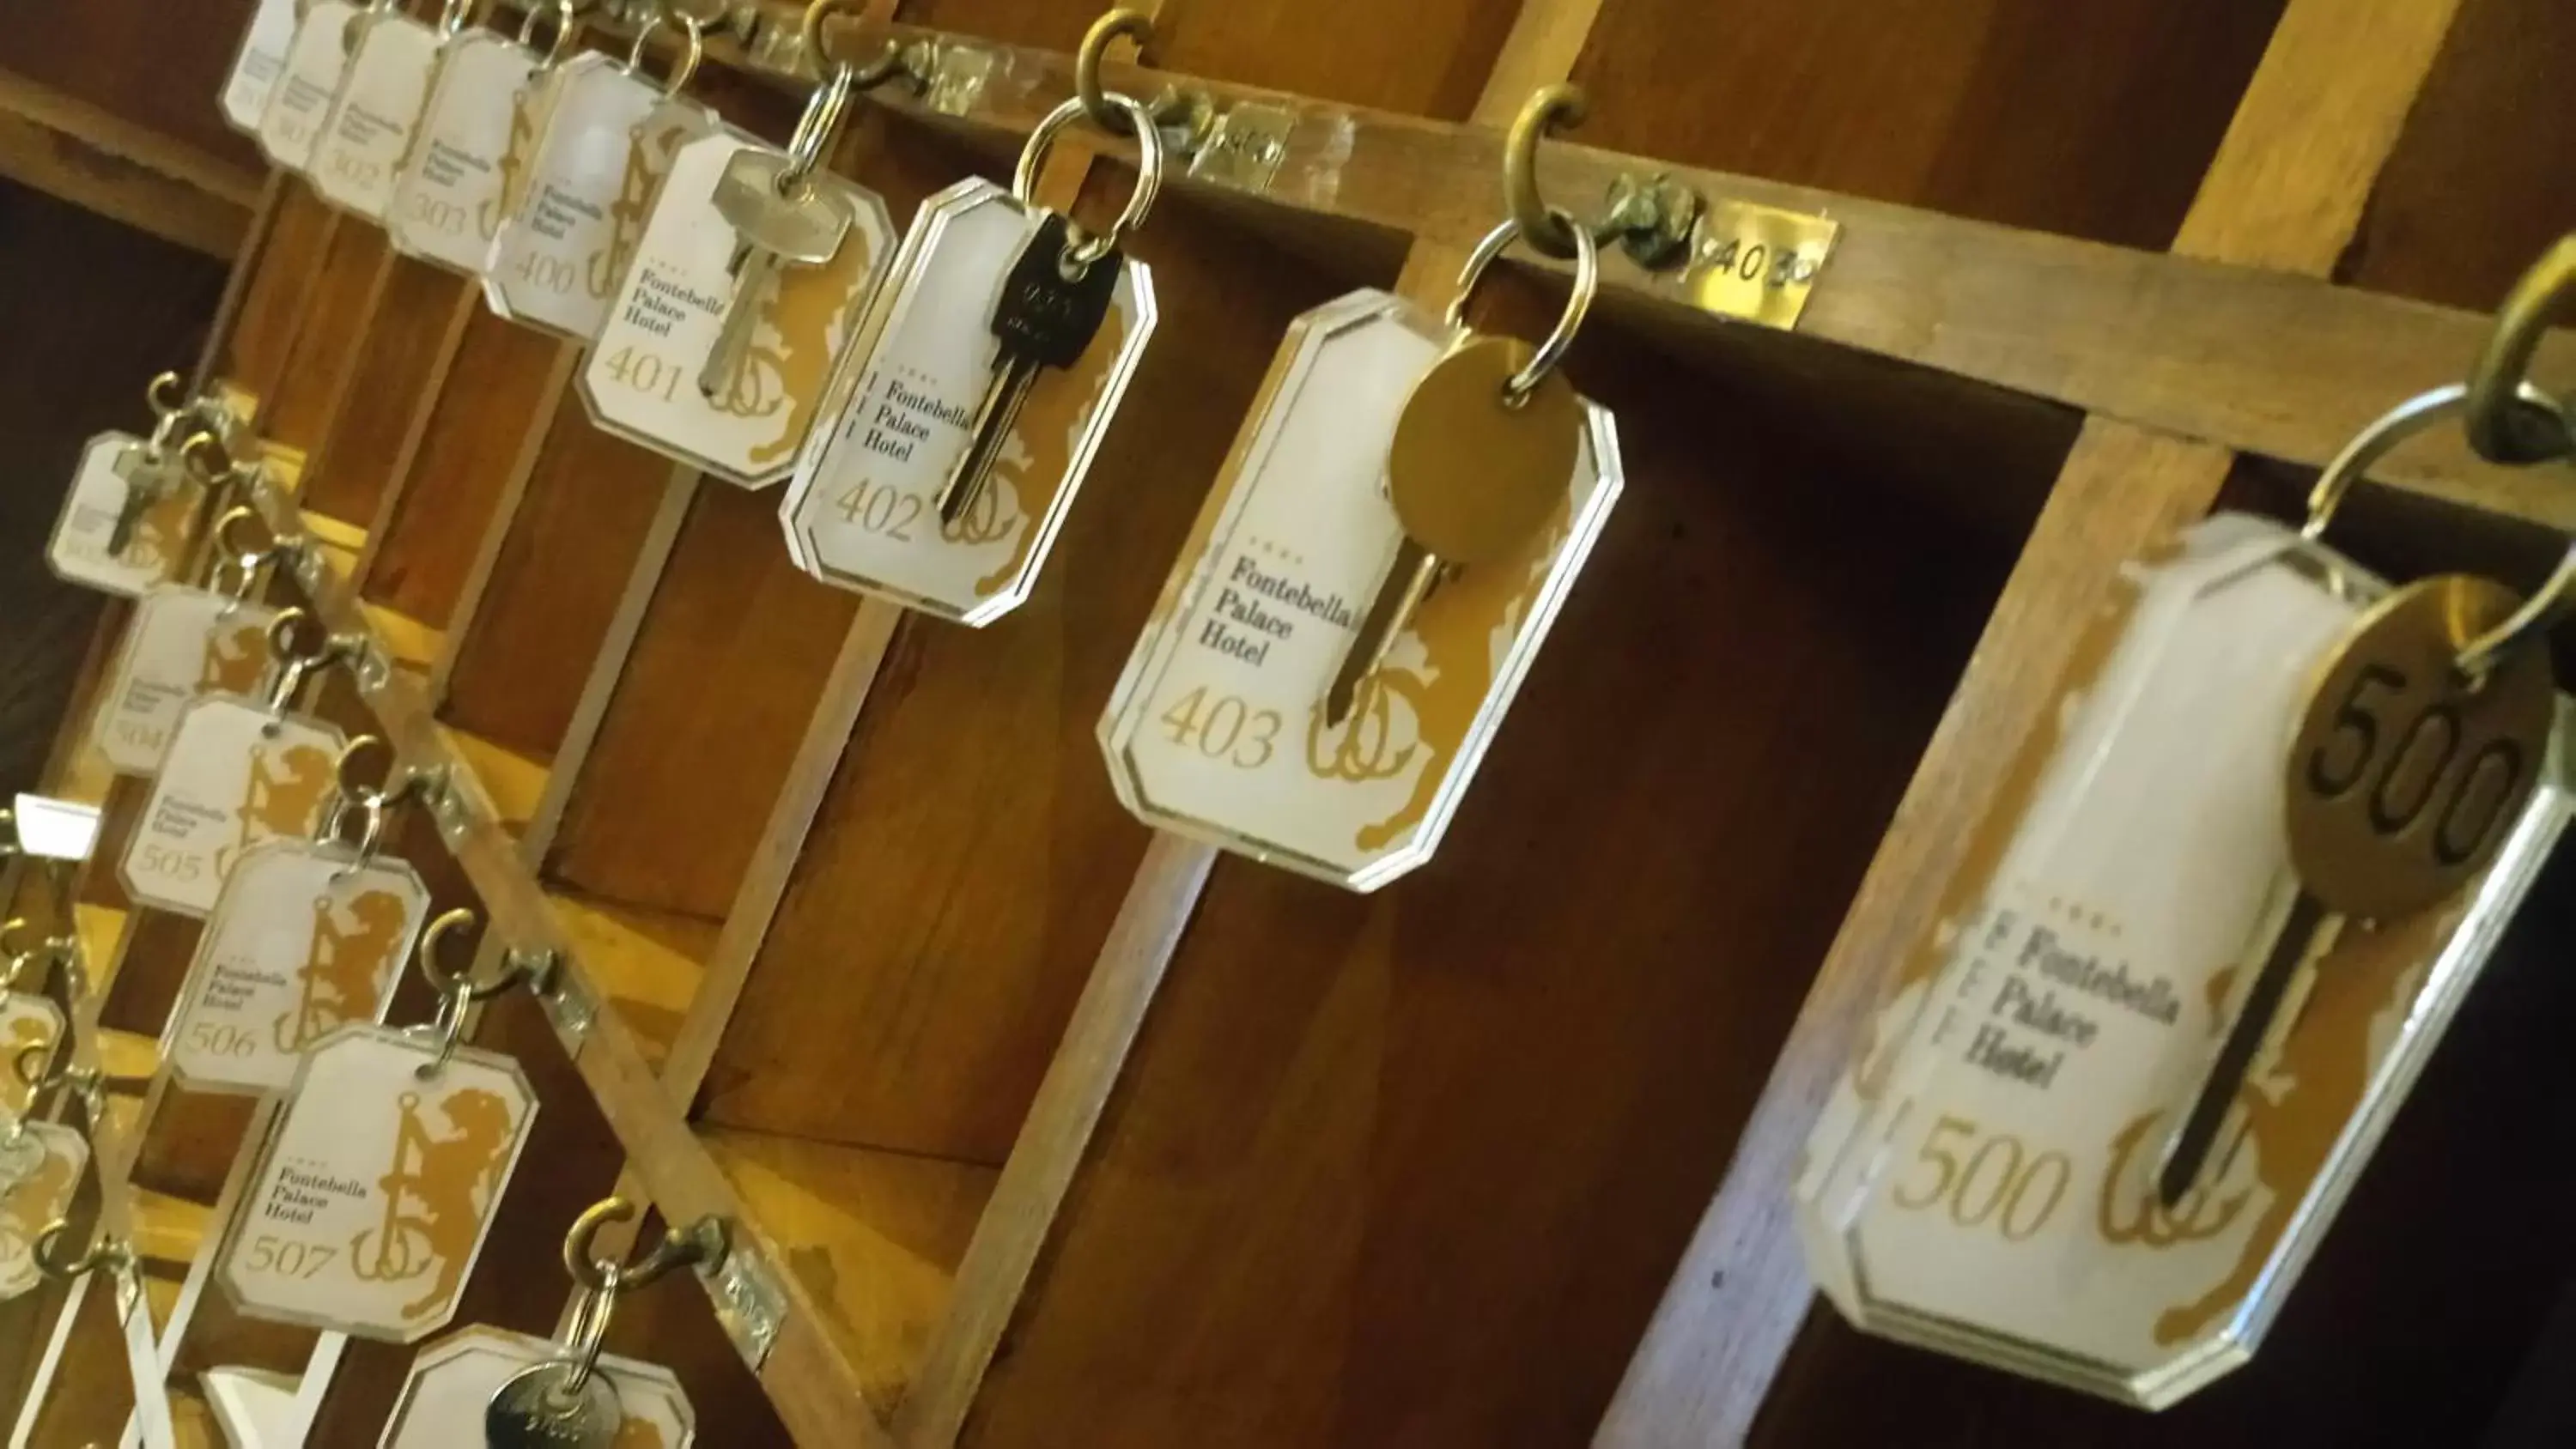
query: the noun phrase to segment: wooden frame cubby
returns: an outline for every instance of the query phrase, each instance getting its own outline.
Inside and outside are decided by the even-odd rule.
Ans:
[[[1134,252],[1155,267],[1163,324],[1036,595],[992,629],[968,632],[810,585],[786,562],[774,505],[591,430],[571,381],[579,349],[514,328],[285,179],[270,184],[205,372],[256,394],[279,481],[259,502],[324,561],[299,586],[334,630],[365,633],[391,668],[334,704],[446,779],[430,842],[442,898],[478,902],[495,943],[564,953],[564,993],[503,1003],[489,1028],[540,1075],[562,1173],[511,1205],[468,1315],[544,1332],[565,1296],[548,1256],[578,1206],[621,1182],[669,1222],[728,1221],[735,1275],[655,1290],[613,1345],[681,1365],[726,1444],[1246,1446],[1840,1444],[1977,1423],[2114,1444],[2274,1438],[2303,1423],[2457,1425],[2506,1393],[2504,1369],[2346,1394],[2337,1343],[2394,1365],[2400,1334],[2352,1329],[2382,1254],[2438,1211],[2441,1126],[2509,1110],[2503,1089],[2442,1072],[2311,1277],[2283,1346],[2181,1413],[2153,1419],[1858,1337],[1817,1308],[1786,1219],[1788,1175],[1889,961],[1927,925],[1967,834],[2117,564],[2222,501],[2280,511],[2363,420],[2467,367],[2502,289],[2567,221],[2547,170],[2576,127],[2548,61],[2576,54],[2576,21],[2536,0],[2111,0],[2082,18],[2021,0],[1977,12],[1805,0],[1233,5],[1164,0],[1146,67],[1112,56],[1110,86],[1288,113],[1275,169],[1172,177]],[[1098,708],[1291,317],[1359,285],[1437,305],[1498,210],[1503,126],[1540,85],[1584,84],[1593,118],[1539,153],[1544,193],[1581,209],[1627,174],[1836,219],[1842,235],[1794,336],[1708,316],[1682,276],[1614,256],[1570,375],[1620,417],[1629,491],[1434,867],[1357,898],[1145,830],[1114,804],[1091,733]],[[842,57],[897,41],[982,85],[878,90],[838,161],[896,213],[968,170],[998,175],[1071,83],[1090,8],[1049,0],[871,3],[828,30]],[[2353,513],[2353,547],[2387,567],[2534,570],[2576,512],[2554,484],[2435,440],[2392,461]],[[796,93],[793,6],[729,11],[722,104],[774,136]],[[2567,994],[2540,966],[2566,923],[2538,910],[2464,1034],[2499,1055]],[[2514,1361],[2576,1261],[2522,1217],[2510,1240],[2548,1265],[2464,1342],[2460,1364]],[[316,1443],[371,1434],[406,1354],[353,1348],[323,1406]],[[1040,184],[1056,205],[1115,206],[1133,148],[1094,137],[1063,145]],[[1545,327],[1566,267],[1539,258],[1496,280],[1488,321]],[[117,955],[120,1011],[183,944],[138,918]],[[2431,1309],[2463,1249],[2405,1277],[2404,1302]],[[203,1196],[203,1154],[141,1179]],[[2488,1174],[2497,1191],[2547,1195],[2536,1166]],[[2542,380],[2576,379],[2576,344],[2543,347]]]

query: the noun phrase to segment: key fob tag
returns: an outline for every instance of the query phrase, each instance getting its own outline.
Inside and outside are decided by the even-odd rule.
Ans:
[[[112,431],[92,438],[85,448],[48,542],[46,560],[53,572],[67,582],[130,598],[171,577],[180,564],[200,491],[187,480],[177,457],[153,458],[143,438]],[[131,506],[136,508],[129,537],[118,540],[118,524]],[[136,504],[130,495],[138,485],[157,486],[158,494]]]
[[[2561,727],[2534,791],[2481,878],[2434,909],[2331,937],[2281,1013],[2288,1026],[2244,1080],[2203,1173],[2169,1202],[2157,1175],[2256,965],[2269,957],[2301,893],[2285,827],[2285,752],[2311,702],[2318,666],[2387,587],[2329,549],[2267,520],[2221,514],[2193,527],[2172,551],[2130,566],[2082,638],[2040,729],[2022,745],[1929,934],[1898,962],[1851,1066],[1813,1131],[1793,1195],[1811,1272],[1845,1317],[1866,1330],[2150,1408],[2175,1402],[2244,1361],[2285,1297],[2567,818],[2571,793]]]
[[[442,45],[437,31],[396,11],[367,13],[351,26],[352,48],[344,79],[325,119],[316,147],[311,175],[315,190],[331,205],[382,224],[399,165],[410,148]]]
[[[430,894],[415,869],[396,856],[366,855],[338,842],[281,838],[250,848],[229,871],[204,928],[163,1040],[162,1059],[178,1084],[194,1091],[261,1093],[287,1090],[306,1049],[344,1024],[381,1022],[403,963],[410,959],[428,913]]]
[[[728,167],[747,154],[776,154],[739,135],[726,132],[701,136],[679,147],[578,380],[583,400],[597,426],[744,487],[766,488],[787,478],[821,405],[834,367],[894,249],[892,221],[880,197],[818,167],[806,178],[814,202],[845,217],[846,230],[828,262],[778,267],[765,283],[736,290],[735,267],[743,244],[715,201]],[[710,357],[737,304],[752,310],[748,339],[735,364],[710,377]]]
[[[121,863],[122,880],[135,903],[198,918],[210,911],[232,866],[250,848],[276,836],[311,836],[330,792],[346,737],[337,726],[293,712],[277,713],[238,695],[212,693],[185,707]]]
[[[1019,607],[1033,588],[1159,317],[1149,267],[1125,260],[1099,331],[1070,368],[1044,370],[1035,380],[981,491],[954,523],[942,523],[934,498],[967,449],[974,416],[995,374],[1001,346],[990,325],[1002,289],[1044,219],[980,177],[960,183],[924,202],[835,373],[781,509],[791,555],[801,569],[824,583],[881,597],[935,616],[981,627]]]
[[[157,772],[182,710],[201,693],[250,694],[257,690],[273,662],[267,633],[278,612],[273,608],[178,584],[162,584],[146,592],[138,602],[101,694],[92,728],[92,745],[117,774],[149,777]]]
[[[595,52],[575,57],[553,74],[524,163],[511,163],[504,187],[515,199],[498,229],[484,271],[486,302],[496,314],[586,344],[596,338],[671,160],[681,145],[719,125],[702,106],[665,96],[659,87]]]
[[[219,107],[228,125],[254,136],[282,71],[298,25],[296,0],[259,0],[237,49],[219,97]]]
[[[1454,341],[1437,316],[1386,293],[1362,290],[1293,323],[1258,399],[1112,695],[1098,733],[1119,798],[1145,822],[1352,889],[1373,890],[1429,859],[1623,487],[1614,421],[1604,408],[1583,402],[1573,475],[1563,505],[1513,556],[1451,575],[1415,610],[1339,725],[1327,721],[1323,700],[1404,535],[1386,491],[1386,456],[1409,391]]]
[[[218,1255],[216,1276],[233,1305],[248,1314],[393,1343],[417,1343],[451,1323],[538,1110],[533,1089],[510,1057],[462,1046],[442,1060],[434,1034],[352,1024],[312,1045],[301,1060],[286,1108],[262,1150]]]
[[[538,89],[552,86],[551,72],[539,79],[537,55],[503,36],[476,28],[460,34],[443,47],[411,148],[396,175],[384,215],[387,236],[395,250],[459,274],[480,275],[504,212],[508,164],[516,137],[532,143],[535,119],[544,106]]]
[[[367,11],[348,0],[312,0],[297,25],[279,78],[269,92],[255,134],[270,163],[301,175],[308,175],[331,108],[345,78],[353,26]]]
[[[564,1347],[546,1339],[476,1324],[424,1348],[414,1361],[378,1449],[443,1449],[486,1442],[487,1417],[499,1392],[515,1377],[562,1359]],[[696,1424],[693,1406],[677,1377],[663,1367],[613,1355],[602,1355],[596,1370],[613,1392],[623,1420],[614,1430],[614,1445],[685,1449],[693,1443]]]

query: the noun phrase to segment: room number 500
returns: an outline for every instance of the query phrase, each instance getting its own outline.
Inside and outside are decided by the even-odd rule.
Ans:
[[[2019,1243],[2037,1234],[2054,1214],[2071,1184],[2074,1169],[2067,1153],[2052,1150],[2031,1155],[2018,1137],[1999,1133],[1979,1139],[1980,1129],[1974,1121],[1946,1114],[1934,1126],[1917,1154],[1917,1172],[1897,1187],[1893,1200],[1898,1208],[1910,1211],[1930,1210],[1947,1201],[1949,1216],[1962,1228],[1977,1228],[1994,1221],[2005,1240]]]

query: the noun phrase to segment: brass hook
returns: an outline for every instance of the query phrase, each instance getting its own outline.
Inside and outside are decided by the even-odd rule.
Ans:
[[[2576,452],[2576,425],[2564,404],[2541,407],[2522,395],[2532,361],[2555,316],[2576,302],[2576,233],[2561,238],[2514,286],[2499,311],[2496,325],[2471,375],[2464,426],[2473,449],[2490,463],[2526,465],[2557,460]]]
[[[185,413],[189,405],[184,395],[185,379],[177,371],[166,371],[159,374],[147,385],[146,396],[147,404],[157,416],[170,417]],[[164,402],[164,394],[169,395],[173,400]]]
[[[1137,133],[1137,122],[1105,89],[1100,73],[1109,45],[1124,37],[1136,45],[1140,59],[1154,38],[1154,19],[1143,11],[1119,6],[1096,20],[1077,49],[1074,92],[1091,122],[1113,136],[1127,137]],[[1187,130],[1178,149],[1195,154],[1214,125],[1214,102],[1203,94],[1169,84],[1144,108],[1156,128],[1177,127]]]
[[[26,1042],[12,1056],[12,1071],[22,1085],[32,1093],[41,1092],[51,1079],[50,1064],[56,1043],[50,1041]]]
[[[179,449],[181,459],[209,487],[232,480],[239,471],[224,448],[221,440],[212,431],[198,431],[186,437]],[[210,454],[214,461],[207,461]]]
[[[70,1225],[68,1219],[56,1219],[39,1233],[33,1244],[33,1260],[39,1271],[47,1276],[63,1280],[74,1279],[101,1269],[120,1273],[133,1262],[131,1247],[123,1242],[96,1241],[68,1261],[60,1259],[57,1250]]]
[[[1555,83],[1535,92],[1515,119],[1507,137],[1504,152],[1504,186],[1507,205],[1522,237],[1540,253],[1563,261],[1579,254],[1574,222],[1547,205],[1538,186],[1537,161],[1540,142],[1564,128],[1581,124],[1588,113],[1588,100],[1582,89],[1569,83]]]
[[[721,1219],[706,1216],[687,1232],[667,1227],[662,1237],[642,1258],[624,1265],[598,1256],[593,1250],[597,1234],[608,1224],[629,1221],[637,1216],[638,1207],[621,1197],[611,1197],[583,1211],[568,1233],[563,1246],[563,1260],[572,1281],[595,1295],[607,1295],[647,1286],[681,1267],[711,1267],[721,1264],[729,1248],[730,1236]]]

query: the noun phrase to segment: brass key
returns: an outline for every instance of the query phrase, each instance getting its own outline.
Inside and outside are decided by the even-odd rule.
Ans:
[[[2473,683],[2457,663],[2473,640],[2515,612],[2519,600],[2491,581],[2456,575],[2424,580],[2393,593],[2362,616],[2320,670],[2285,771],[2287,838],[2300,889],[2277,940],[2266,954],[2157,1174],[2157,1197],[2169,1209],[2193,1190],[2249,1075],[2295,1025],[2295,985],[2330,953],[2353,918],[2384,925],[2433,907],[2474,881],[2510,834],[2540,774],[2554,717],[2554,686],[2545,649],[2509,655]]]
[[[1403,534],[1390,568],[1348,649],[1324,700],[1327,724],[1338,725],[1348,718],[1363,684],[1381,667],[1392,644],[1446,570],[1502,563],[1519,555],[1564,504],[1579,457],[1584,425],[1583,403],[1555,370],[1523,380],[1535,349],[1516,339],[1467,334],[1417,382],[1398,420],[1387,461],[1387,490]]]

